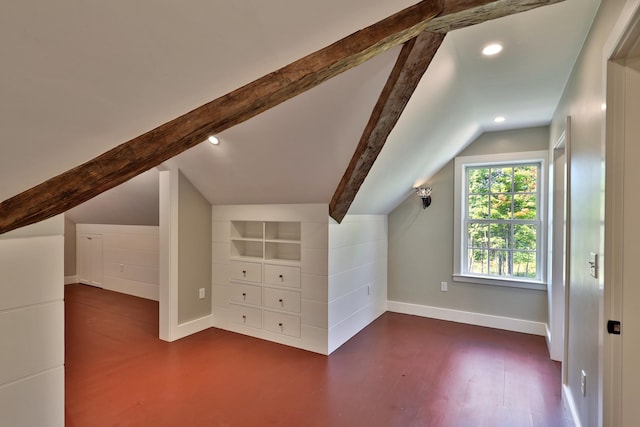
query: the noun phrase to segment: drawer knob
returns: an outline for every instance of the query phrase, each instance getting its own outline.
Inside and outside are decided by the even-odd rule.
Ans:
[[[243,276],[246,276],[246,270],[243,270],[242,273]]]
[[[242,293],[243,299],[246,299],[246,293],[244,292]]]
[[[278,322],[278,326],[282,329],[280,330],[283,330],[283,323],[281,322],[279,324]]]
[[[278,301],[282,304],[280,305],[283,305],[283,301],[284,302],[282,298],[281,297]]]
[[[282,281],[284,281],[284,278],[282,274],[280,274],[279,277],[281,280]]]

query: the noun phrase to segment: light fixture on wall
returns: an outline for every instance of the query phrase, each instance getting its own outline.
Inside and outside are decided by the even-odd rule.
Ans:
[[[213,145],[218,145],[220,141],[219,140],[216,136],[215,136],[212,135],[207,138],[208,142],[209,142]]]
[[[416,190],[416,194],[422,199],[423,209],[426,209],[431,203],[431,196],[432,188],[429,186],[425,187],[418,187],[414,190]]]

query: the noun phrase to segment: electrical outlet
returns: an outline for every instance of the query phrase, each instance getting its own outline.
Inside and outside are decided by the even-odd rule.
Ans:
[[[442,281],[441,284],[441,288],[440,288],[442,292],[447,292],[448,290],[448,283],[446,281]]]
[[[583,370],[581,370],[581,391],[583,396],[586,396],[587,384],[587,376],[585,371]]]
[[[199,288],[199,299],[204,299],[205,297],[205,288]]]

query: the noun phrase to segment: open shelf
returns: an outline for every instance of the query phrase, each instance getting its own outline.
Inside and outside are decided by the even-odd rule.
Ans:
[[[300,222],[265,222],[265,240],[278,241],[282,240],[285,241],[291,241],[300,242],[301,238],[301,226]]]
[[[235,258],[242,258],[256,260],[282,261],[286,262],[299,263],[301,259],[301,222],[282,222],[272,221],[268,222],[256,221],[231,221],[231,250],[230,257]]]
[[[261,221],[231,221],[231,228],[230,233],[231,239],[255,239],[262,240],[264,236],[264,223]]]

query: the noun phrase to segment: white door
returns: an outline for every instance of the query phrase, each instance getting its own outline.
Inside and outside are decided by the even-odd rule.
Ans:
[[[79,234],[77,238],[77,269],[78,279],[80,283],[86,284],[99,287],[102,287],[103,266],[102,263],[102,236],[94,234]]]
[[[640,57],[631,57],[611,62],[608,67],[607,148],[607,178],[606,235],[607,239],[605,273],[605,312],[608,320],[621,321],[621,335],[605,334],[606,347],[604,365],[605,381],[604,388],[604,426],[635,427],[640,419],[640,406],[637,401],[640,394],[640,301],[640,283],[638,279],[638,265],[640,261],[640,162]]]

